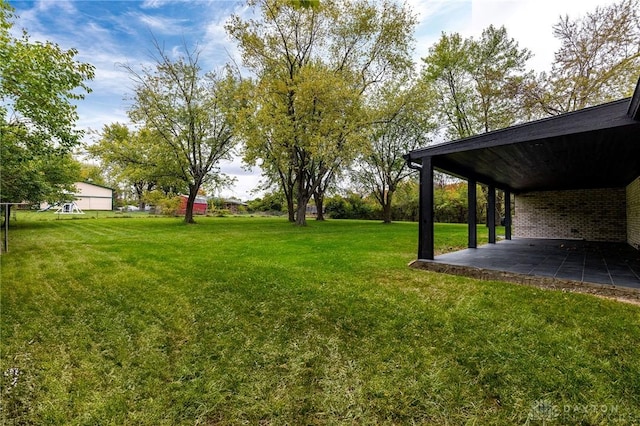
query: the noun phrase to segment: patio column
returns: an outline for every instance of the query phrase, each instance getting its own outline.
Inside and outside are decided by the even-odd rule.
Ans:
[[[504,190],[505,206],[505,240],[511,240],[512,233],[511,222],[512,224],[511,209],[511,194],[509,190]]]
[[[434,188],[433,166],[431,157],[422,157],[422,166],[420,170],[420,197],[419,228],[418,259],[434,260]]]
[[[477,192],[476,187],[477,183],[475,179],[470,178],[468,181],[468,248],[477,248],[477,219],[476,215],[477,207]]]
[[[496,189],[494,185],[489,185],[488,188],[487,218],[488,234],[489,244],[496,244],[496,231],[495,218],[496,196]]]

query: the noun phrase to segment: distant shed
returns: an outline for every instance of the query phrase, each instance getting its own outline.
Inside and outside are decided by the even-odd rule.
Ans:
[[[109,211],[113,210],[114,203],[113,200],[114,190],[108,187],[87,182],[75,182],[76,191],[69,195],[69,199],[64,201],[75,201],[77,206],[82,210],[94,210]],[[40,208],[45,209],[51,206],[47,203],[42,203]]]
[[[202,196],[197,196],[194,202],[193,213],[194,214],[206,215],[208,205],[206,197]],[[187,207],[188,196],[184,195],[180,195],[181,203],[177,211],[177,215],[185,215]]]
[[[74,194],[76,198],[76,203],[81,210],[104,210],[106,211],[113,210],[113,189],[103,186],[86,182],[77,182],[75,185],[77,189],[76,193]]]

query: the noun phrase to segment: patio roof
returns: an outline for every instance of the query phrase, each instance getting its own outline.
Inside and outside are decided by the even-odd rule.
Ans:
[[[468,180],[468,202],[469,208],[468,223],[469,235],[468,248],[477,248],[476,183],[485,184],[487,188],[487,211],[496,211],[496,188],[505,192],[505,239],[511,240],[511,194],[534,191],[606,188],[625,188],[640,175],[640,77],[632,97],[502,129],[413,151],[404,156],[409,166],[420,170],[420,205],[418,259],[434,259],[434,170],[440,170]],[[493,213],[486,216],[490,245],[496,242],[496,219]]]
[[[626,185],[640,174],[640,79],[632,98],[628,98],[471,137],[412,151],[404,157],[411,163],[421,163],[425,157],[430,157],[433,168],[461,177],[514,192],[538,190],[621,187]]]

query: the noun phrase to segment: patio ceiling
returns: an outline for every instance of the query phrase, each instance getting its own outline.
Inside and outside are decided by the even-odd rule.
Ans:
[[[633,97],[500,130],[413,151],[405,156],[411,163],[421,163],[423,157],[431,157],[434,168],[461,177],[474,179],[481,183],[488,184],[515,192],[538,190],[621,187],[627,185],[640,174],[640,114],[638,108],[640,101],[640,80]]]

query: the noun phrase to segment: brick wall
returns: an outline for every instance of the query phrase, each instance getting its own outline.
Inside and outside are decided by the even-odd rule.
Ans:
[[[640,250],[640,176],[626,187],[626,195],[627,201],[626,205],[627,227],[627,242],[632,246]]]
[[[532,192],[520,194],[515,197],[515,211],[513,221],[513,233],[514,237],[540,238],[583,239],[593,241],[627,242],[627,227],[626,192],[625,188],[613,189],[591,189],[585,190]]]

